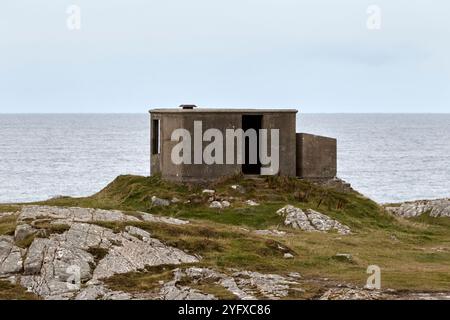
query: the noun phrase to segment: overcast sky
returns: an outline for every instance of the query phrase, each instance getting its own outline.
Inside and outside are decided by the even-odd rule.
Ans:
[[[450,2],[446,0],[309,0],[157,0],[5,0],[0,7],[0,112],[145,112],[152,107],[173,107],[185,103],[214,107],[267,107],[296,108],[305,112],[450,112]],[[81,8],[81,30],[68,30],[66,9],[73,4]],[[374,3],[381,9],[381,30],[367,29],[367,8]]]

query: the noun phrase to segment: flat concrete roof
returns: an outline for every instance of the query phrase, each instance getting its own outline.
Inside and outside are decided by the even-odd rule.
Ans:
[[[149,110],[150,113],[256,113],[260,114],[261,113],[296,113],[299,111],[295,109],[238,109],[228,108],[230,109],[222,108],[197,108],[193,109],[171,108],[157,108]]]

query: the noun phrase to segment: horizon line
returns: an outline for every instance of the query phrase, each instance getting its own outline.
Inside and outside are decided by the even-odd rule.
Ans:
[[[116,115],[139,115],[148,114],[148,111],[144,112],[0,112],[0,115]],[[372,115],[383,114],[390,115],[388,114],[421,115],[450,115],[450,112],[303,112],[299,110],[299,114],[320,114],[337,115],[354,114],[358,114],[365,115],[363,114]]]

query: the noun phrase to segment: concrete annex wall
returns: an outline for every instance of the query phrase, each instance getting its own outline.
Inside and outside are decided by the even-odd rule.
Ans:
[[[297,155],[297,176],[302,178],[317,179],[326,179],[335,177],[337,173],[337,143],[336,139],[314,135],[303,133],[297,133],[296,145]]]

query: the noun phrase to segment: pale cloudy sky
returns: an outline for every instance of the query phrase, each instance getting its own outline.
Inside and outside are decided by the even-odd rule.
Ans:
[[[214,107],[270,107],[297,108],[305,112],[450,112],[450,2],[446,0],[309,0],[121,0],[5,0],[0,7],[0,112],[145,112],[152,107],[170,107],[185,103]],[[78,5],[81,9],[81,31],[70,31],[66,25],[68,5]],[[381,8],[381,30],[367,30],[367,7],[374,4]]]

